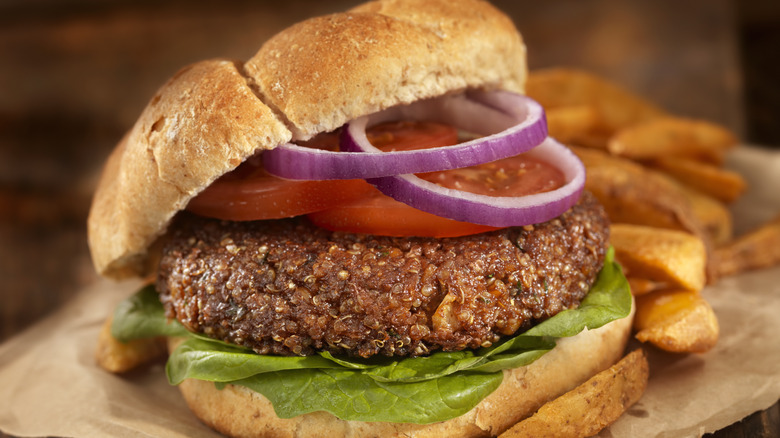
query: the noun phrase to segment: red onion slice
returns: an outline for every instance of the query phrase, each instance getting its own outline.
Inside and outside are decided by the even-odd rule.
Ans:
[[[263,153],[263,163],[268,172],[279,177],[298,180],[363,179],[405,174],[446,170],[470,166],[516,155],[529,150],[540,144],[547,137],[547,128],[543,108],[529,97],[502,91],[492,91],[446,96],[388,109],[370,116],[361,117],[349,123],[342,135],[342,153],[309,148],[287,143]],[[368,125],[392,120],[424,120],[447,123],[464,130],[485,136],[474,140],[447,147],[391,152],[383,152],[371,145],[366,137],[365,129]]]
[[[368,181],[376,186],[383,193],[420,210],[440,216],[471,223],[499,227],[530,225],[547,221],[562,214],[577,202],[584,186],[585,178],[585,168],[576,155],[563,145],[548,137],[543,143],[527,153],[555,166],[563,172],[566,183],[556,190],[518,197],[497,197],[482,195],[446,188],[419,178],[411,174],[369,179]]]

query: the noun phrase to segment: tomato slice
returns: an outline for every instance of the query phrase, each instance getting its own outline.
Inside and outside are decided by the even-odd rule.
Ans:
[[[423,121],[397,121],[382,123],[368,128],[366,132],[369,142],[374,146],[386,152],[429,148],[454,145],[458,143],[458,132],[454,127],[438,123]]]
[[[282,179],[265,172],[260,158],[250,158],[233,171],[221,177],[188,203],[187,210],[199,215],[227,220],[240,221],[278,219],[302,215],[350,202],[368,195],[375,189],[364,180],[345,180],[303,181]],[[304,144],[314,148],[338,150],[338,133],[323,133]]]
[[[320,227],[334,231],[344,231],[394,236],[406,236],[453,237],[481,233],[499,228],[452,220],[421,211],[386,196],[376,190],[371,195],[338,207],[312,213],[308,215],[311,221]],[[556,189],[564,184],[563,174],[556,168],[542,161],[523,155],[517,156],[466,168],[417,175],[424,179],[446,187],[491,196],[522,196]]]
[[[378,192],[369,184],[363,180],[296,181],[282,179],[269,174],[263,168],[260,159],[250,159],[231,172],[220,178],[189,202],[187,210],[199,215],[221,219],[241,221],[275,219],[297,216],[345,204]],[[449,145],[457,143],[457,130],[449,126],[427,122],[411,122],[404,121],[381,124],[372,128],[367,133],[371,141],[380,146],[397,150]],[[338,150],[338,132],[321,134],[303,144],[310,147],[332,150]]]
[[[565,182],[564,175],[560,170],[546,162],[526,154],[519,155],[469,167],[438,172],[434,172],[416,175],[423,179],[445,187],[490,196],[513,197],[524,196],[554,190],[562,186]]]
[[[293,181],[281,179],[269,174],[260,166],[251,166],[251,170],[244,169],[240,172],[225,175],[189,202],[187,210],[199,215],[227,220],[241,221],[275,219],[297,216],[328,208],[355,200],[368,195],[374,188],[364,180]]]
[[[312,213],[307,216],[314,224],[329,230],[396,236],[407,236],[452,237],[479,233],[497,229],[493,227],[452,220],[421,211],[393,199],[375,190],[370,195],[338,207]],[[421,178],[445,187],[491,196],[522,196],[556,189],[564,184],[564,176],[557,168],[524,154],[466,168],[420,174]],[[368,137],[372,144],[385,151],[425,148],[455,144],[457,140],[457,134],[454,128],[433,124],[421,125],[409,122],[397,122],[378,126],[368,132]]]
[[[311,222],[320,227],[328,230],[391,236],[417,236],[440,237],[453,237],[480,233],[498,229],[493,227],[457,221],[435,215],[416,209],[387,196],[374,189],[374,193],[351,203],[337,207],[312,213],[307,216]]]
[[[452,237],[479,233],[497,229],[493,227],[457,221],[441,217],[416,209],[387,196],[375,189],[368,195],[350,203],[309,214],[308,218],[316,225],[329,230],[392,236],[411,236]],[[458,134],[456,128],[446,125],[428,122],[397,121],[377,125],[367,130],[367,137],[372,145],[386,152],[436,147],[452,145],[458,143]]]

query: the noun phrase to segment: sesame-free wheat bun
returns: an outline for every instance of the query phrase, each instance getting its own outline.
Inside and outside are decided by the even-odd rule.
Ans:
[[[481,90],[523,93],[527,73],[525,45],[510,19],[484,0],[376,0],[346,12],[313,18],[289,27],[271,38],[248,61],[213,59],[186,66],[161,87],[110,156],[99,181],[88,220],[89,246],[97,272],[115,279],[152,276],[166,317],[205,337],[239,345],[259,355],[310,355],[321,353],[349,356],[422,357],[433,351],[470,351],[488,347],[583,302],[607,258],[609,225],[602,207],[588,193],[569,211],[549,221],[463,237],[393,237],[326,231],[299,217],[272,224],[200,218],[186,210],[189,202],[220,178],[281,144],[306,141],[336,130],[352,120],[390,108],[432,98]],[[186,378],[179,387],[192,411],[205,423],[224,434],[240,437],[496,436],[543,405],[615,363],[622,356],[631,327],[631,314],[558,342],[557,346],[529,365],[500,370],[504,378],[495,390],[464,414],[444,421],[424,422],[343,420],[323,410],[280,419],[268,398],[243,386],[228,384],[220,389],[213,382]],[[174,336],[168,341],[171,352],[182,340]]]

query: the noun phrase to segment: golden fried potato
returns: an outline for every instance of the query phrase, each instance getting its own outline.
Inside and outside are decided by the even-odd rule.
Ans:
[[[719,125],[704,121],[672,117],[665,117],[645,121],[622,129],[610,139],[607,148],[611,154],[637,160],[647,160],[674,157],[686,157],[718,164],[723,163],[725,152],[737,144],[737,139],[731,132]]]
[[[655,292],[637,297],[636,301],[637,311],[634,321],[634,328],[637,332],[635,337],[642,342],[648,342],[663,350],[678,353],[700,353],[708,351],[716,344],[719,336],[719,327],[717,318],[709,304],[700,295],[698,291],[686,291],[674,290],[672,291]]]
[[[731,212],[723,203],[712,197],[692,188],[680,185],[681,192],[687,198],[693,214],[698,218],[698,222],[702,225],[714,246],[720,246],[732,240],[733,236],[733,220]]]
[[[526,94],[541,104],[548,110],[561,107],[584,106],[589,106],[597,110],[600,129],[606,132],[611,133],[619,129],[639,122],[664,116],[665,112],[656,106],[623,88],[592,74],[580,70],[561,68],[549,68],[551,69],[535,70],[530,72],[526,84]]]
[[[738,173],[721,168],[710,163],[696,161],[692,159],[680,157],[664,157],[652,161],[649,165],[662,171],[687,186],[698,190],[724,202],[732,202],[742,195],[747,185],[743,177]]]
[[[645,278],[641,278],[633,277],[628,276],[627,279],[629,283],[631,290],[632,295],[636,296],[645,294],[665,288],[666,284]]]
[[[164,338],[144,339],[131,341],[127,343],[123,343],[116,339],[111,334],[111,324],[112,318],[108,318],[104,324],[99,334],[95,357],[98,365],[109,372],[118,373],[126,372],[166,355],[167,351]]]
[[[567,144],[574,144],[591,147],[598,147],[605,148],[610,134],[599,133],[600,120],[598,110],[594,106],[588,105],[573,105],[546,109],[546,115],[549,135],[561,142]]]
[[[685,230],[703,238],[707,236],[705,229],[694,213],[688,199],[682,191],[680,185],[665,175],[623,158],[611,156],[603,151],[579,147],[570,147],[584,163],[587,173],[585,188],[593,193],[605,208],[612,222],[644,225],[667,229]]]
[[[714,254],[714,270],[717,277],[729,276],[752,270],[780,265],[780,216],[726,245],[717,249]]]
[[[646,388],[649,375],[649,365],[641,348],[630,353],[610,368],[596,375],[573,390],[543,405],[536,414],[520,422],[499,436],[499,438],[542,437],[586,437],[594,435],[620,417],[626,410],[640,399]]]
[[[667,285],[668,287],[681,288],[685,290],[700,290],[705,286],[707,257],[704,244],[700,238],[689,233],[673,230],[668,230],[651,227],[626,224],[612,224],[610,232],[610,240],[615,249],[616,258],[623,267],[629,277],[642,278]]]

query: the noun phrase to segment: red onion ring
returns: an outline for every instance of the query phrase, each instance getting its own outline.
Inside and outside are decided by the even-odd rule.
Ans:
[[[410,174],[379,178],[367,179],[383,193],[420,210],[440,216],[466,222],[497,227],[520,226],[541,223],[559,216],[576,203],[583,189],[585,180],[585,168],[577,156],[566,147],[551,138],[547,138],[543,143],[528,153],[559,168],[564,174],[565,184],[556,190],[518,197],[498,197],[476,194],[443,187]]]
[[[406,174],[446,170],[470,166],[516,155],[534,148],[547,137],[547,128],[543,108],[529,97],[502,91],[490,91],[448,96],[418,102],[404,106],[394,107],[370,116],[361,117],[349,123],[343,133],[342,144],[343,153],[308,148],[288,143],[263,152],[263,162],[267,172],[282,178],[302,180],[351,179],[364,179]],[[422,120],[448,123],[463,130],[486,136],[453,146],[408,151],[386,152],[373,148],[366,137],[365,129],[368,125],[390,120]]]

